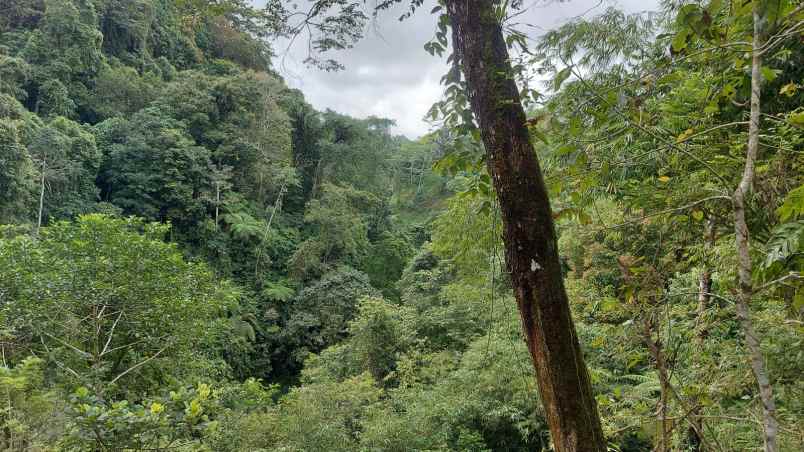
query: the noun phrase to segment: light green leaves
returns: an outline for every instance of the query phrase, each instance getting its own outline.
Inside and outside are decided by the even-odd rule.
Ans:
[[[771,68],[766,66],[762,66],[760,70],[763,78],[767,82],[773,82],[777,78],[778,74],[782,72],[781,70]]]
[[[797,127],[804,128],[804,109],[799,109],[788,114],[787,119],[789,123]]]
[[[720,95],[724,98],[728,99],[732,99],[735,97],[736,93],[736,89],[734,85],[730,83],[727,83],[722,89]]]
[[[779,94],[784,95],[788,97],[791,97],[795,95],[797,91],[799,86],[795,83],[791,82],[781,87]]]
[[[676,143],[681,143],[685,141],[692,135],[693,135],[694,131],[694,130],[690,128],[688,129],[687,129],[678,136],[676,140]]]
[[[777,209],[777,213],[781,221],[784,222],[804,216],[804,185],[803,185],[789,192],[785,198],[783,204]]]
[[[557,73],[553,80],[553,90],[558,91],[565,80],[566,81],[572,74],[572,66],[568,66]]]
[[[683,29],[677,33],[674,37],[671,43],[671,48],[675,53],[679,53],[683,51],[687,46],[687,40],[690,35],[690,31],[687,29]]]

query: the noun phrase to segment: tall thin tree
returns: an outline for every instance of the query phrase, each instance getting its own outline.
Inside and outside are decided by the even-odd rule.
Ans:
[[[762,78],[762,16],[760,2],[754,1],[752,10],[753,28],[750,107],[748,140],[746,148],[746,155],[742,177],[732,196],[735,234],[738,259],[738,281],[739,289],[736,299],[735,308],[748,351],[751,368],[757,382],[763,410],[763,424],[765,452],[774,452],[778,450],[776,444],[778,425],[772,387],[758,336],[753,326],[750,313],[750,305],[754,291],[752,283],[752,265],[750,253],[750,238],[745,211],[745,200],[751,191],[755,175],[755,168],[759,145]]]
[[[556,452],[585,451],[595,452],[607,450],[589,378],[572,319],[558,256],[556,235],[548,194],[527,126],[525,114],[514,78],[500,19],[496,11],[502,2],[494,0],[448,0],[446,6],[452,29],[452,38],[457,64],[461,65],[468,87],[468,96],[485,147],[487,167],[498,196],[503,224],[503,235],[507,268],[510,274],[526,340],[536,373],[539,389]]]

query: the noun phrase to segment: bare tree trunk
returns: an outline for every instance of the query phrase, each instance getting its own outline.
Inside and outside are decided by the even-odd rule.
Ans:
[[[220,195],[220,181],[216,181],[216,193],[215,214],[215,223],[217,229],[219,222],[219,217]]]
[[[758,150],[760,122],[760,99],[762,82],[761,67],[762,63],[761,46],[760,2],[754,2],[753,9],[754,34],[753,39],[749,132],[744,170],[742,178],[732,197],[734,212],[736,247],[738,258],[738,278],[739,288],[735,306],[738,319],[745,338],[751,367],[758,385],[763,409],[763,420],[765,452],[777,452],[776,438],[778,427],[776,416],[776,408],[772,389],[759,339],[753,327],[750,311],[750,305],[753,293],[752,280],[752,264],[750,254],[750,238],[745,216],[745,199],[752,187]]]
[[[710,269],[710,265],[709,258],[704,258],[703,267],[699,279],[698,305],[696,315],[697,326],[696,341],[698,345],[702,345],[707,336],[707,329],[703,319],[708,308],[711,297],[712,283],[712,275]],[[704,232],[705,245],[704,255],[708,256],[715,244],[716,239],[715,224],[713,219],[707,220]]]
[[[38,235],[41,228],[43,216],[43,208],[45,188],[46,159],[43,156],[42,163],[40,183],[40,192],[37,224],[36,233]]]
[[[710,269],[710,262],[705,258],[699,280],[698,304],[696,315],[696,323],[695,342],[699,349],[702,349],[708,334],[704,318],[706,310],[708,309],[711,298],[712,282],[712,275]],[[692,401],[693,405],[688,417],[690,424],[687,430],[687,443],[690,449],[695,452],[700,451],[703,443],[700,433],[703,431],[703,424],[700,417],[700,410],[699,397],[695,397]],[[714,219],[709,219],[706,224],[704,233],[705,243],[705,255],[709,254],[714,246],[716,237]]]
[[[643,321],[643,339],[648,349],[649,353],[655,362],[656,369],[660,384],[660,398],[658,410],[658,418],[661,431],[657,438],[657,444],[655,450],[659,452],[667,452],[670,448],[670,439],[669,437],[672,427],[669,422],[668,410],[671,390],[670,379],[667,367],[667,362],[662,347],[661,341],[653,339],[653,328],[651,322],[648,317],[651,314],[645,314]]]
[[[512,71],[501,26],[495,14],[496,0],[449,0],[446,7],[451,21],[453,45],[458,64],[462,66],[469,89],[469,97],[472,109],[479,126],[487,157],[487,165],[500,203],[507,270],[510,274],[527,344],[536,373],[540,393],[555,450],[559,452],[589,451],[602,452],[606,447],[589,378],[572,320],[558,256],[556,236],[547,192],[526,124],[526,119]]]
[[[287,190],[286,182],[284,181],[276,200],[270,217],[263,235],[263,238],[257,250],[257,253],[255,261],[255,280],[258,276],[259,272],[259,267],[262,250],[262,248],[267,240],[271,229],[272,223],[277,212],[281,208],[282,198]]]
[[[701,319],[702,319],[709,304],[712,280],[709,268],[705,267],[702,271],[699,277],[699,285],[698,304],[696,316],[698,323],[698,328],[696,334],[696,342],[701,346],[708,335],[707,330]]]

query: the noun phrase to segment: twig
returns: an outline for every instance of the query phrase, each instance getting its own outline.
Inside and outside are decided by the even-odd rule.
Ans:
[[[775,285],[783,282],[789,279],[804,279],[799,273],[795,272],[790,272],[789,274],[767,283],[757,288],[753,292],[754,294],[758,293]]]
[[[694,202],[686,205],[651,213],[638,218],[633,219],[620,224],[615,225],[602,228],[599,230],[615,229],[637,223],[649,218],[669,213],[685,210],[712,200],[721,199],[730,200],[729,196],[721,195],[715,195]]]
[[[112,340],[115,329],[122,316],[125,310],[121,310],[117,318],[114,322],[111,328],[106,342],[103,349],[100,354],[99,356],[102,356],[107,353],[108,348]]]
[[[75,351],[80,355],[85,358],[91,358],[92,355],[66,342],[46,332],[43,332],[43,334],[74,350]],[[41,340],[41,335],[40,338]]]
[[[121,378],[132,371],[144,365],[157,357],[170,346],[170,343],[150,357],[126,370],[110,381],[109,385],[113,384]]]

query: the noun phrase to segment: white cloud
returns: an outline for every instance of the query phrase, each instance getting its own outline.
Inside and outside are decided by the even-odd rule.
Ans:
[[[379,116],[395,120],[397,124],[395,132],[414,138],[428,132],[428,125],[423,119],[431,105],[440,98],[442,91],[438,81],[446,71],[445,60],[429,55],[422,47],[434,35],[437,17],[429,14],[434,0],[430,0],[411,18],[401,23],[397,19],[407,5],[382,13],[366,34],[365,38],[351,48],[332,55],[346,67],[344,71],[326,72],[301,64],[307,55],[306,45],[299,41],[285,53],[286,43],[275,43],[275,49],[279,54],[274,64],[290,86],[302,90],[308,102],[318,109],[330,109],[356,117]],[[659,0],[604,0],[601,4],[596,0],[546,3],[542,0],[530,2],[527,10],[517,21],[528,24],[534,34],[555,27],[577,15],[587,12],[591,15],[613,4],[631,12],[656,8]]]

